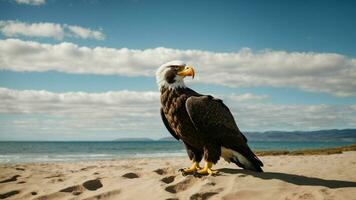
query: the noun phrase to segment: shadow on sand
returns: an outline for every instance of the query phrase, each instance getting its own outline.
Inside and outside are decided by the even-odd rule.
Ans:
[[[239,169],[221,168],[222,169],[218,169],[218,171],[228,174],[235,174],[250,175],[259,178],[267,180],[272,179],[276,179],[297,185],[306,186],[322,186],[330,188],[339,188],[352,187],[356,187],[356,182],[347,181],[335,180],[329,180],[311,177],[309,177],[298,175],[290,174],[275,172],[264,172],[262,173],[254,172],[246,170]]]

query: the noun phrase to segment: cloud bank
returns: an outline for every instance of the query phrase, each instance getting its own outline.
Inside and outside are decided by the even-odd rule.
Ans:
[[[159,92],[138,92],[125,90],[121,91],[100,93],[71,92],[63,93],[57,93],[41,90],[25,90],[21,91],[4,88],[0,88],[0,99],[1,97],[0,113],[13,114],[36,114],[43,113],[61,115],[72,114],[88,116],[89,113],[92,116],[100,113],[99,116],[104,116],[103,114],[106,109],[110,117],[112,113],[116,116],[120,115],[125,116],[147,116],[152,107],[158,107],[159,103]]]
[[[44,37],[53,38],[57,40],[62,40],[66,37],[73,37],[85,39],[92,39],[101,40],[105,39],[105,34],[100,30],[92,30],[88,28],[80,27],[81,26],[53,23],[44,23],[46,22],[38,23],[28,23],[17,21],[7,20],[9,21],[0,21],[0,32],[4,35],[8,37],[16,37],[20,36],[33,37]]]
[[[31,5],[35,6],[39,6],[44,4],[47,2],[44,0],[14,0],[14,2],[16,2],[18,4]]]
[[[57,93],[35,90],[15,90],[4,88],[0,88],[0,115],[9,116],[17,116],[13,118],[10,117],[0,120],[0,131],[2,130],[5,135],[12,131],[17,134],[22,133],[51,134],[55,135],[62,134],[71,134],[74,138],[84,133],[84,136],[90,133],[96,133],[100,134],[111,133],[128,133],[137,131],[138,133],[145,134],[151,133],[152,135],[162,132],[157,130],[162,128],[162,124],[158,123],[160,119],[159,112],[159,96],[158,92],[149,92],[121,91],[98,93],[75,92]]]
[[[266,95],[255,95],[250,93],[246,93],[244,94],[239,94],[241,95],[236,94],[232,94],[227,96],[226,98],[227,98],[233,101],[241,102],[250,101],[250,102],[253,101],[257,101],[266,99],[270,96]]]
[[[153,76],[155,71],[161,64],[171,60],[180,59],[195,67],[197,73],[196,82],[216,84],[230,87],[253,86],[292,87],[307,91],[328,93],[337,96],[356,96],[356,59],[333,53],[269,51],[253,52],[248,49],[230,53],[220,53],[196,50],[179,50],[160,47],[151,49],[139,50],[123,48],[119,49],[102,47],[91,48],[70,43],[64,42],[57,44],[46,44],[30,41],[25,41],[17,39],[0,40],[0,69],[13,71],[42,72],[52,70],[68,73],[83,73],[108,75],[113,74],[125,76]]]
[[[43,132],[47,134],[54,133],[69,133],[78,134],[84,132],[95,132],[99,133],[112,132],[137,132],[149,135],[167,133],[161,121],[159,111],[159,92],[114,91],[101,93],[72,92],[62,93],[55,93],[46,91],[30,90],[15,90],[4,88],[0,88],[0,115],[5,115],[20,116],[22,117],[8,118],[13,120],[2,124],[0,119],[0,129],[8,131],[13,130],[28,132]],[[274,130],[309,130],[339,128],[356,127],[356,104],[352,105],[283,105],[267,104],[262,102],[258,103],[247,103],[236,101],[234,94],[223,99],[235,116],[236,120],[242,131],[251,130],[257,131]],[[264,96],[253,96],[254,99],[259,98],[264,98]],[[251,99],[250,94],[243,94],[239,96],[247,96]]]

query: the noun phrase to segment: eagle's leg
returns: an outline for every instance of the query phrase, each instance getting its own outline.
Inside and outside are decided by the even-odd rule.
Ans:
[[[204,175],[208,174],[211,175],[216,174],[219,172],[216,170],[212,170],[212,166],[215,164],[216,164],[220,157],[221,153],[221,148],[216,142],[212,141],[211,142],[207,142],[205,147],[204,148],[204,157],[206,161],[206,163],[203,169],[197,171],[197,174]]]
[[[205,168],[201,168],[203,169],[197,171],[198,174],[205,175],[209,174],[210,175],[216,174],[219,172],[216,170],[212,170],[213,163],[211,162],[209,162],[207,161],[204,167]]]
[[[195,148],[186,143],[184,143],[187,150],[188,155],[189,157],[193,162],[192,166],[189,168],[185,168],[179,169],[180,173],[181,171],[183,175],[185,175],[193,173],[201,169],[199,165],[199,164],[202,159],[203,154],[202,150]]]

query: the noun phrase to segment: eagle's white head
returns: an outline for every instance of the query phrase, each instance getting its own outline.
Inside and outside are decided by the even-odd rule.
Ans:
[[[186,65],[183,61],[175,60],[176,61],[171,61],[164,64],[160,66],[156,72],[156,81],[160,89],[163,87],[166,87],[170,89],[174,89],[182,87],[185,87],[184,81],[183,79],[187,76],[192,76],[193,79],[195,74],[193,67],[189,66]]]

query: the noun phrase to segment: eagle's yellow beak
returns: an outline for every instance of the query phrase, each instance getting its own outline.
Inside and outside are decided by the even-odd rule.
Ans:
[[[194,67],[188,66],[185,67],[185,68],[177,73],[177,75],[184,76],[192,76],[193,79],[195,75],[195,72],[193,68]]]

